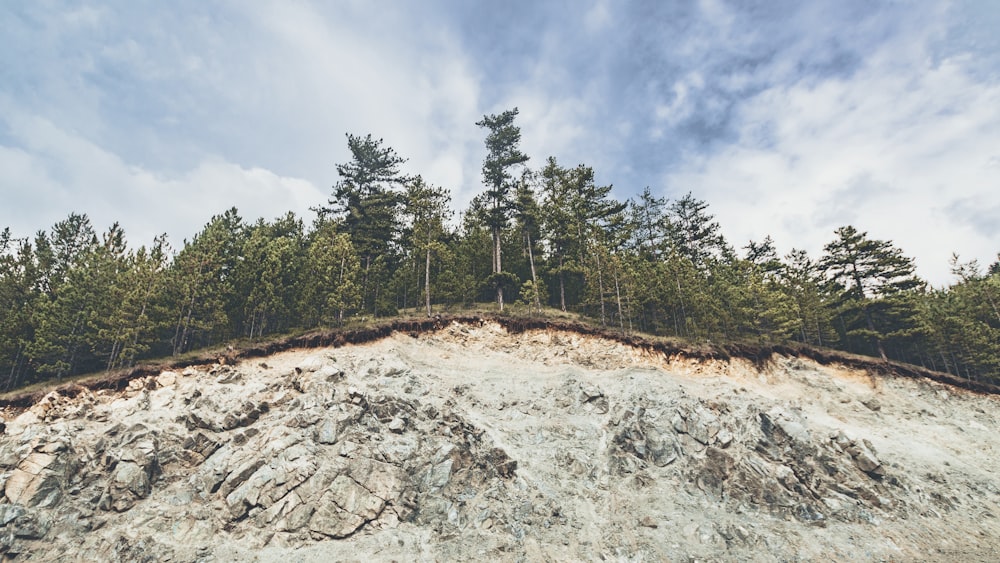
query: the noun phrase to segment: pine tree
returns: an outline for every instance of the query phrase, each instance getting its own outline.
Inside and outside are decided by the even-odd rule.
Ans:
[[[795,327],[794,338],[804,343],[822,346],[832,346],[835,342],[835,334],[831,331],[830,310],[826,307],[825,282],[820,266],[808,256],[806,251],[794,248],[785,258],[780,271],[780,289],[788,298],[788,302],[794,305]]]
[[[450,195],[447,190],[427,184],[418,176],[407,185],[405,196],[405,213],[410,225],[410,246],[413,250],[413,256],[422,255],[424,266],[424,298],[427,317],[432,316],[431,273],[431,256],[442,254],[445,250],[444,242],[448,234],[445,224],[450,215],[449,205]]]
[[[309,236],[305,265],[303,269],[301,310],[306,326],[327,325],[343,325],[345,318],[361,307],[360,273],[361,264],[348,234],[339,232],[339,226],[334,222],[321,219],[314,227]]]
[[[515,221],[523,242],[524,251],[527,256],[530,270],[531,279],[522,286],[527,293],[526,303],[533,307],[535,311],[540,313],[542,300],[547,298],[547,292],[543,282],[538,277],[535,258],[541,256],[540,248],[542,217],[542,212],[531,184],[535,177],[530,171],[525,170],[517,187],[515,198],[514,211]]]
[[[365,305],[377,316],[380,311],[380,291],[386,284],[395,265],[401,230],[400,210],[404,199],[400,190],[409,179],[399,169],[406,160],[397,155],[393,149],[384,145],[383,139],[375,139],[369,134],[363,137],[348,134],[348,147],[351,153],[351,161],[335,166],[341,179],[333,188],[334,192],[328,207],[319,209],[322,214],[331,213],[338,221],[340,231],[348,235],[363,264],[362,297]]]
[[[495,288],[498,307],[502,311],[504,307],[504,286],[513,281],[503,272],[501,237],[509,223],[513,206],[512,189],[514,185],[512,170],[515,166],[523,165],[529,159],[519,149],[521,135],[520,130],[513,122],[518,114],[518,109],[514,108],[497,115],[486,115],[476,125],[489,130],[485,141],[487,153],[482,169],[483,181],[486,187],[484,212],[486,224],[491,233],[493,248],[492,278],[491,283]]]
[[[549,157],[541,173],[543,202],[542,213],[544,231],[553,257],[553,273],[557,276],[559,289],[559,306],[562,311],[567,311],[567,276],[579,273],[580,269],[572,258],[580,253],[575,250],[574,243],[579,240],[574,234],[570,186],[568,178],[569,171],[559,166],[554,157]]]
[[[836,230],[838,238],[825,246],[821,266],[837,294],[841,327],[846,337],[859,337],[869,341],[873,350],[884,360],[888,359],[884,344],[887,339],[903,335],[915,325],[912,318],[916,312],[915,304],[909,299],[914,291],[923,288],[923,283],[914,274],[914,263],[889,241],[869,239],[867,233],[859,232],[849,225]]]
[[[199,233],[177,255],[171,268],[169,281],[171,308],[176,320],[171,341],[173,354],[177,355],[197,345],[204,345],[233,336],[235,332],[230,325],[231,321],[243,308],[244,301],[235,290],[234,284],[246,237],[246,227],[236,208],[231,208],[221,215],[214,216]]]
[[[3,390],[9,390],[18,386],[31,369],[28,353],[34,337],[33,315],[32,306],[38,298],[38,286],[40,274],[36,264],[34,249],[29,238],[17,239],[13,238],[8,227],[0,233],[0,377],[4,377]]]
[[[32,307],[35,334],[28,351],[34,369],[44,375],[59,378],[75,373],[91,359],[92,325],[99,316],[98,308],[105,301],[98,294],[103,286],[97,276],[97,236],[87,216],[73,213],[53,226],[51,236],[41,231],[36,237],[36,254],[41,272],[40,280],[42,291],[37,294]]]
[[[290,212],[271,223],[260,220],[248,230],[237,271],[237,291],[244,300],[242,332],[253,338],[277,330],[286,329],[294,322],[292,316],[300,300],[298,295],[300,274],[304,257],[303,223]]]

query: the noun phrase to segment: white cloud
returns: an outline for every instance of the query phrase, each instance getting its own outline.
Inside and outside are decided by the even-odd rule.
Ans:
[[[301,216],[309,216],[309,207],[323,201],[323,193],[307,180],[283,177],[259,167],[246,168],[215,158],[205,160],[195,168],[177,176],[165,177],[147,169],[128,165],[115,155],[76,134],[61,129],[43,118],[22,115],[9,124],[13,134],[27,149],[0,145],[0,186],[4,186],[6,207],[13,213],[0,219],[20,236],[27,236],[39,229],[46,229],[72,212],[86,213],[99,231],[118,221],[134,245],[149,244],[158,233],[167,232],[173,245],[178,248],[182,239],[191,237],[214,215],[236,205],[247,220],[263,217],[270,219],[290,210]]]
[[[795,246],[818,256],[823,245],[833,239],[833,229],[848,223],[876,238],[893,240],[907,255],[916,257],[919,272],[937,286],[951,281],[947,259],[953,251],[989,264],[1000,249],[1000,216],[988,210],[1000,210],[1000,169],[988,166],[1000,145],[1000,85],[979,83],[960,59],[945,60],[934,66],[919,50],[888,50],[878,53],[852,78],[774,87],[747,101],[741,113],[741,141],[713,155],[695,158],[666,181],[676,191],[692,190],[710,203],[731,242],[738,246],[771,234],[784,252]]]
[[[337,179],[334,164],[348,160],[344,132],[379,136],[409,162],[404,169],[455,192],[456,202],[465,202],[478,190],[482,137],[473,124],[481,116],[479,76],[452,31],[435,28],[432,20],[414,20],[404,7],[380,7],[375,18],[366,4],[319,5],[303,2],[265,2],[180,13],[169,9],[132,21],[128,10],[66,16],[70,23],[46,27],[52,46],[30,64],[52,69],[43,80],[46,90],[39,105],[0,86],[0,135],[6,120],[36,121],[44,126],[36,133],[25,124],[9,139],[0,138],[6,160],[21,162],[20,172],[65,194],[59,204],[81,212],[101,201],[131,201],[159,186],[184,191],[186,185],[201,185],[198,222],[186,220],[187,208],[176,218],[169,202],[155,209],[125,208],[109,214],[112,220],[143,216],[148,227],[190,237],[210,214],[235,204],[248,216],[259,213],[250,200],[278,185],[284,192],[261,209],[278,214],[285,205],[298,212],[324,202]],[[28,228],[43,228],[59,217],[41,201],[25,199]],[[301,178],[316,187],[311,201],[301,202],[285,193],[303,193],[289,177]],[[63,29],[78,22],[97,27],[88,35],[63,35]],[[0,171],[0,189],[13,189],[13,171]],[[51,15],[41,12],[31,17],[47,23]],[[246,189],[237,189],[234,182],[246,180]],[[37,78],[33,65],[22,71]]]

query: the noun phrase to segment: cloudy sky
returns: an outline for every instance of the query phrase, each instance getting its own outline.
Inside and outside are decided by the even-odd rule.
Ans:
[[[1000,6],[993,0],[786,0],[514,1],[404,1],[206,0],[90,2],[0,0],[0,224],[25,237],[74,211],[87,213],[99,230],[119,220],[136,246],[165,231],[176,248],[212,216],[235,204],[246,218],[272,218],[290,209],[311,220],[309,207],[324,203],[337,179],[334,165],[347,160],[345,133],[374,134],[408,159],[406,169],[451,190],[459,208],[479,191],[484,132],[473,124],[483,115],[518,106],[525,150],[539,167],[550,154],[565,165],[588,164],[623,200],[647,187],[673,199],[689,192],[708,202],[734,247],[772,235],[782,254],[797,246],[817,256],[837,227],[849,224],[900,246],[936,286],[950,282],[948,259],[952,252],[989,264],[1000,250],[1000,33]]]

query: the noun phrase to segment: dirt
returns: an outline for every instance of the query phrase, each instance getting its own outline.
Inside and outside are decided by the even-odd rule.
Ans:
[[[429,328],[391,329],[374,337],[314,336],[313,348],[260,349],[210,364],[129,377],[123,385],[52,392],[27,407],[8,406],[0,449],[0,551],[9,559],[156,561],[502,560],[739,561],[991,561],[1000,559],[1000,490],[991,472],[997,465],[998,397],[907,374],[890,376],[849,361],[811,359],[791,350],[752,355],[671,349],[591,331],[475,320],[428,320]]]

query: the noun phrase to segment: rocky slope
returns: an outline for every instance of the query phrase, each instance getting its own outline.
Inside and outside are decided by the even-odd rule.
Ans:
[[[118,561],[543,560],[968,561],[1000,559],[1000,486],[991,471],[1000,466],[998,398],[923,380],[873,376],[865,372],[796,358],[775,357],[764,368],[743,360],[682,359],[591,336],[542,329],[512,335],[493,322],[457,324],[426,334],[397,333],[370,344],[288,351],[231,365],[215,364],[135,378],[124,391],[71,388],[51,393],[26,410],[7,407],[0,449],[0,551],[6,559]]]

